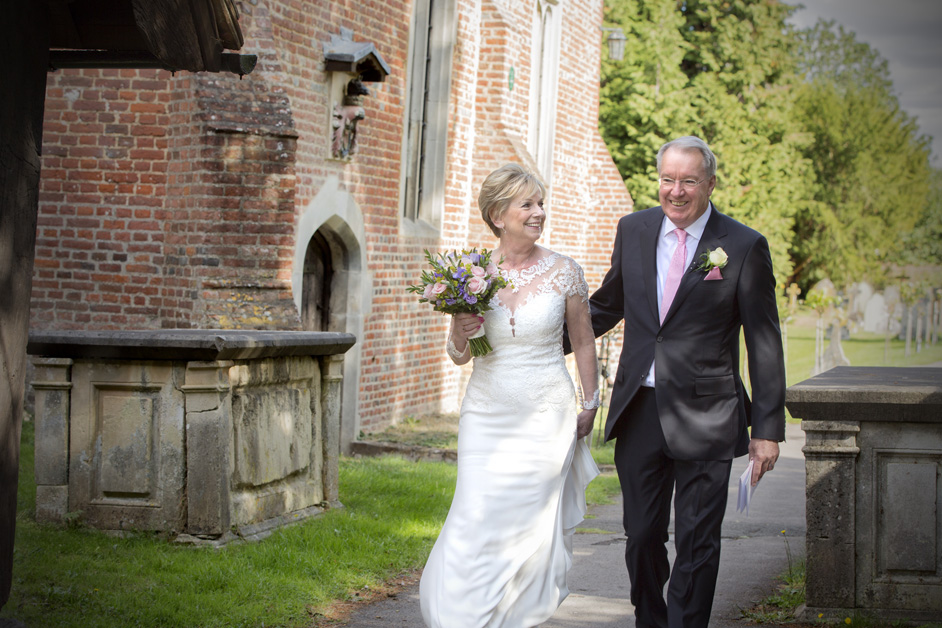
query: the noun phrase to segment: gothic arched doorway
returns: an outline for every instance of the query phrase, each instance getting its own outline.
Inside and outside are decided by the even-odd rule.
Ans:
[[[359,430],[358,403],[360,372],[360,344],[363,337],[364,319],[370,313],[372,296],[372,279],[366,270],[365,231],[362,213],[350,194],[341,188],[336,177],[329,177],[316,197],[308,205],[299,218],[292,276],[292,292],[303,330],[352,333],[358,341],[344,356],[340,438],[342,451],[349,453],[350,443],[355,440]]]

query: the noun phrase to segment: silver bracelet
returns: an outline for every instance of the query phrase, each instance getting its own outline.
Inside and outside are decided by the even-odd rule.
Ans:
[[[458,361],[467,353],[469,348],[469,343],[466,347],[464,351],[459,352],[456,347],[454,343],[450,334],[449,335],[446,344],[446,351],[453,361]]]
[[[600,390],[596,389],[593,396],[591,400],[588,401],[584,400],[582,406],[582,410],[587,410],[596,409],[600,407]]]

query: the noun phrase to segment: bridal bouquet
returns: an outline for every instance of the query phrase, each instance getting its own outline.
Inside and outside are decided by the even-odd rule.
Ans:
[[[490,309],[489,302],[498,290],[508,285],[508,281],[499,274],[498,266],[491,258],[491,253],[485,249],[479,250],[473,248],[468,250],[445,252],[434,256],[426,249],[425,254],[431,269],[423,271],[420,284],[408,286],[407,290],[420,295],[419,302],[432,304],[435,311],[451,314],[465,313],[480,314]],[[472,357],[484,356],[492,350],[482,327],[469,341]]]

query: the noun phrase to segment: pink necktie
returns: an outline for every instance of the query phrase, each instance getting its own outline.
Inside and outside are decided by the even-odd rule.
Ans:
[[[686,246],[685,242],[687,234],[684,230],[679,228],[674,230],[678,243],[673,253],[670,263],[665,283],[660,311],[660,321],[663,322],[676,293],[683,275],[686,263]]]

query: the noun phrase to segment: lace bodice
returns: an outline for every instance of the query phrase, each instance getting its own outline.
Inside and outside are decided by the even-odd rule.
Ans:
[[[514,285],[500,291],[491,301],[492,310],[485,313],[484,329],[493,350],[490,354],[475,359],[464,402],[488,411],[504,408],[511,414],[521,408],[556,409],[563,404],[575,404],[575,390],[564,360],[562,345],[562,329],[567,317],[567,306],[571,317],[574,310],[584,311],[584,317],[588,318],[588,288],[581,268],[569,257],[554,253],[522,272],[505,272]]]

